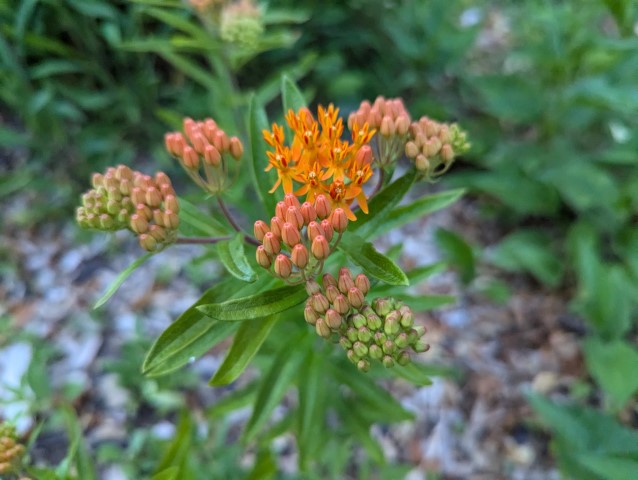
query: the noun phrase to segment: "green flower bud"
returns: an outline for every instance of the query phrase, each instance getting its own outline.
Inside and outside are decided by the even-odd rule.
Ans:
[[[356,328],[360,328],[367,325],[367,323],[366,319],[362,314],[358,313],[356,314],[355,314],[350,317],[350,321]]]
[[[387,355],[385,355],[382,360],[382,363],[385,368],[392,368],[394,365],[395,364],[393,359],[391,356]]]
[[[357,362],[357,367],[360,371],[365,372],[369,371],[370,365],[369,361],[362,359]]]
[[[388,299],[384,298],[378,298],[373,301],[372,306],[374,310],[379,316],[384,317],[391,311],[391,307]]]
[[[422,341],[417,341],[412,347],[414,351],[418,353],[422,353],[428,351],[430,347],[429,344],[426,343]]]
[[[400,323],[402,327],[407,328],[412,328],[414,321],[414,317],[412,312],[409,307],[404,305],[399,308],[399,311],[401,315]]]
[[[409,355],[407,352],[403,351],[396,356],[396,360],[399,365],[404,366],[410,363],[411,360]]]
[[[408,335],[404,332],[403,332],[396,336],[395,342],[396,346],[401,349],[408,347],[409,343]]]
[[[352,342],[347,338],[342,336],[341,338],[340,336],[339,342],[341,346],[344,350],[347,350],[352,348]]]
[[[360,357],[356,355],[355,351],[351,349],[347,351],[346,355],[348,359],[349,360],[353,363],[356,364],[360,359]]]
[[[363,357],[367,355],[368,353],[368,347],[363,343],[359,341],[358,341],[353,344],[353,349],[356,355],[360,356],[358,357]]]
[[[370,346],[369,345],[368,353],[370,357],[376,360],[380,360],[383,356],[383,352],[381,348],[378,345],[374,344]]]
[[[317,334],[323,338],[327,338],[331,336],[331,330],[329,326],[328,326],[323,318],[319,318],[316,322],[315,326]]]
[[[384,353],[389,355],[393,354],[396,350],[396,345],[393,341],[389,339],[385,341],[381,347],[382,347]]]
[[[386,318],[384,324],[384,332],[388,335],[396,335],[400,331],[399,316],[390,314]]]
[[[372,334],[368,328],[364,326],[363,326],[358,329],[358,339],[362,342],[367,343],[365,344],[369,343],[372,338]]]
[[[348,330],[346,332],[346,336],[351,342],[355,342],[358,341],[358,330],[354,328],[348,328]]]
[[[367,316],[367,322],[370,329],[374,331],[378,330],[382,327],[383,323],[380,317],[373,313]]]
[[[374,343],[380,346],[383,346],[387,339],[387,337],[384,333],[380,332],[376,332],[373,336]]]

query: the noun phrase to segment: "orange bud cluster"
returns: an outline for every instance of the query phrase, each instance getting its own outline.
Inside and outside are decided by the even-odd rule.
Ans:
[[[400,158],[407,136],[411,121],[409,113],[406,109],[403,102],[400,98],[388,99],[379,95],[372,104],[367,100],[362,102],[358,110],[350,114],[348,121],[348,126],[367,123],[371,128],[375,128],[379,133],[376,138],[376,159],[381,166],[387,166]]]
[[[233,166],[241,159],[244,150],[243,145],[237,136],[230,137],[217,124],[214,120],[209,118],[203,121],[195,121],[190,118],[185,118],[183,122],[183,132],[170,132],[165,135],[165,147],[169,154],[178,159],[189,175],[198,185],[211,194],[216,194],[229,188],[233,182],[228,175]],[[235,165],[234,172],[238,174],[238,167]],[[232,163],[229,158],[233,159]]]
[[[25,447],[18,442],[17,435],[14,427],[8,424],[2,424],[0,427],[0,475],[11,474],[17,473],[25,453]]]
[[[259,219],[254,225],[254,236],[261,243],[256,252],[256,260],[263,267],[270,270],[278,277],[293,282],[316,274],[321,268],[323,262],[335,247],[340,235],[347,229],[348,219],[342,208],[333,209],[325,195],[321,194],[316,197],[314,203],[306,202],[301,204],[294,194],[286,194],[283,200],[276,205],[275,214],[269,224]]]
[[[153,177],[131,169],[123,165],[108,168],[104,174],[95,173],[92,179],[93,189],[82,195],[82,205],[77,209],[76,218],[81,227],[110,231],[128,229],[137,234],[141,247],[150,252],[159,250],[175,241],[179,224],[179,206],[176,194],[169,178],[165,173],[159,172]]]
[[[363,273],[354,277],[348,268],[344,267],[339,270],[338,280],[328,273],[323,275],[322,286],[313,280],[306,281],[306,290],[309,296],[304,309],[304,317],[307,323],[315,327],[317,334],[326,339],[337,339],[351,361],[362,371],[368,371],[371,360],[379,360],[385,367],[390,368],[396,364],[405,365],[410,362],[410,350],[419,353],[428,350],[429,346],[420,339],[425,333],[424,327],[414,326],[414,315],[409,307],[394,299],[378,298],[370,304],[364,300],[370,288],[370,282]]]
[[[452,164],[456,156],[466,152],[470,146],[465,132],[456,124],[450,124],[440,123],[424,116],[410,125],[410,139],[405,145],[405,155],[414,162],[417,170],[423,173],[427,179],[432,179],[446,172]]]

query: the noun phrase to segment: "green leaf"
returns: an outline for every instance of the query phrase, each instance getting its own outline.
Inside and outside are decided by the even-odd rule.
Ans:
[[[405,273],[390,259],[384,255],[378,252],[370,242],[365,242],[362,238],[357,235],[348,233],[343,238],[338,248],[346,254],[350,260],[362,267],[365,273],[391,285],[409,285],[409,281]]]
[[[183,198],[179,197],[179,202],[180,210],[179,214],[180,220],[192,227],[199,234],[211,236],[218,236],[227,235],[233,231],[230,227],[225,225],[214,218],[213,216],[204,214],[201,210],[194,205]]]
[[[277,465],[270,450],[268,448],[264,448],[259,451],[254,466],[248,475],[244,480],[268,480],[274,478],[277,472]]]
[[[253,407],[253,411],[244,431],[242,437],[244,441],[252,440],[269,418],[273,410],[282,398],[296,377],[300,366],[305,356],[305,342],[301,341],[306,334],[305,330],[301,334],[287,340],[276,354],[268,372],[263,378]]]
[[[299,286],[286,287],[270,290],[257,294],[220,303],[214,303],[198,306],[197,309],[205,315],[214,319],[224,321],[241,321],[261,318],[284,311],[301,303],[307,298],[307,294],[304,288]]]
[[[256,274],[248,262],[244,252],[243,235],[239,233],[231,240],[225,240],[217,243],[217,249],[220,260],[227,270],[227,271],[240,280],[253,283],[257,278]]]
[[[356,408],[349,408],[347,409],[341,408],[341,417],[348,430],[361,445],[372,460],[379,465],[383,465],[386,462],[383,450],[377,441],[370,435],[370,429],[373,422],[368,421],[361,416]]]
[[[547,236],[536,231],[528,230],[519,230],[509,235],[503,239],[489,259],[498,267],[511,271],[527,271],[540,281],[554,287],[560,283],[563,273],[563,264],[550,248],[551,242]]]
[[[635,480],[638,472],[638,460],[599,455],[584,454],[577,457],[577,461],[604,480]]]
[[[396,365],[393,369],[396,374],[415,385],[420,386],[427,386],[432,384],[427,368],[417,363],[412,362],[405,366]]]
[[[225,357],[224,361],[208,384],[215,386],[228,385],[238,378],[248,365],[263,343],[279,318],[277,315],[273,315],[259,322],[243,322],[236,333],[231,346]]]
[[[267,145],[263,138],[262,131],[269,128],[268,122],[264,108],[258,101],[256,95],[253,95],[250,105],[249,120],[249,126],[251,153],[252,160],[250,164],[256,191],[260,201],[259,204],[265,208],[264,213],[268,215],[275,211],[277,200],[273,194],[268,193],[274,184],[275,180],[271,173],[263,171],[268,166],[266,153]]]
[[[638,351],[626,342],[620,340],[608,342],[593,337],[586,340],[584,344],[584,352],[588,370],[597,382],[610,397],[615,409],[621,409],[638,389]]]
[[[364,238],[371,238],[373,235],[378,236],[377,230],[383,225],[393,209],[401,200],[409,190],[415,181],[416,175],[416,170],[411,170],[386,187],[371,199],[369,203],[369,215],[361,214],[354,223],[350,226],[349,230]]]
[[[147,260],[154,254],[150,252],[135,260],[131,265],[121,272],[109,286],[105,292],[95,304],[93,308],[97,309],[106,303],[128,277]]]
[[[298,88],[294,81],[288,76],[284,74],[281,80],[281,90],[284,114],[286,114],[291,109],[296,112],[300,109],[306,107],[306,102],[303,95]]]
[[[231,412],[248,406],[253,404],[255,400],[258,383],[257,381],[253,381],[244,387],[234,390],[220,400],[218,400],[207,410],[207,415],[214,418],[219,418],[224,416]]]
[[[440,228],[435,232],[435,239],[439,248],[452,265],[457,267],[461,281],[466,285],[470,283],[475,277],[475,260],[473,250],[463,238],[457,234],[451,231]]]
[[[74,461],[76,470],[79,478],[90,480],[95,480],[97,477],[94,466],[85,444],[82,432],[82,427],[74,411],[69,407],[63,407],[62,411],[64,418],[69,439],[71,441],[66,458],[62,463],[62,471],[58,473],[65,478],[72,461]]]
[[[303,471],[310,460],[320,448],[320,432],[324,431],[323,418],[322,413],[325,412],[324,400],[326,393],[321,361],[319,356],[311,349],[303,364],[300,374],[298,386],[299,397],[298,420],[298,432],[297,439],[300,458],[300,466]]]
[[[197,358],[217,343],[232,334],[235,328],[232,324],[212,320],[198,311],[197,307],[230,295],[237,290],[237,282],[233,280],[221,283],[207,290],[197,302],[188,309],[163,332],[153,345],[147,354],[142,367],[142,373],[151,376],[156,376],[168,373],[185,365],[193,358]]]
[[[177,467],[181,474],[187,461],[191,448],[193,428],[193,422],[191,416],[186,412],[180,413],[180,420],[174,438],[164,453],[156,469],[156,473],[160,473],[171,467]]]
[[[151,477],[151,480],[178,480],[179,468],[180,467],[174,466],[163,470],[157,473]]]

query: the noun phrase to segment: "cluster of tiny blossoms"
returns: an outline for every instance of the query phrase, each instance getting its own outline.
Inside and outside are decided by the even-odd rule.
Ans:
[[[123,165],[116,167],[109,167],[104,174],[95,173],[92,178],[93,188],[82,196],[82,205],[76,210],[76,219],[81,227],[109,231],[129,229],[138,235],[140,246],[150,252],[158,251],[175,241],[179,224],[179,206],[176,194],[169,178],[164,172],[157,172],[154,178]]]
[[[348,224],[348,219],[344,210],[338,207],[333,210],[327,197],[323,194],[317,195],[313,203],[307,201],[301,204],[293,194],[286,194],[283,201],[277,203],[275,214],[269,224],[259,220],[254,225],[254,235],[262,245],[257,246],[256,255],[257,262],[276,276],[290,283],[300,283],[320,272],[324,261],[335,248]]]
[[[16,473],[19,470],[22,459],[25,453],[25,447],[18,442],[15,428],[7,423],[0,425],[0,475]]]
[[[228,189],[234,181],[239,170],[237,163],[241,159],[244,149],[239,137],[227,135],[225,131],[220,128],[214,120],[209,118],[203,121],[196,121],[190,118],[185,118],[183,122],[183,132],[170,132],[165,135],[165,147],[169,154],[178,159],[180,163],[195,183],[209,193],[216,194]]]
[[[312,279],[306,283],[306,290],[309,296],[304,311],[305,321],[315,327],[317,334],[324,338],[338,341],[347,354],[347,358],[361,370],[366,372],[370,367],[370,361],[375,360],[380,361],[388,369],[396,364],[405,365],[410,362],[410,350],[419,353],[425,351],[430,347],[420,339],[425,333],[424,327],[414,326],[413,314],[409,307],[393,299],[377,298],[370,304],[364,300],[370,288],[370,282],[363,273],[354,277],[348,268],[344,267],[339,270],[338,279],[327,273],[322,276],[322,286]]]
[[[316,120],[308,109],[303,108],[296,112],[290,110],[286,116],[286,121],[293,134],[292,142],[286,146],[283,126],[273,124],[271,131],[263,130],[265,141],[275,150],[267,152],[269,164],[265,171],[275,169],[278,177],[271,193],[281,185],[285,194],[292,193],[297,196],[305,196],[306,200],[312,203],[319,194],[328,194],[334,208],[342,208],[350,220],[357,220],[350,206],[355,199],[364,213],[368,212],[366,197],[362,187],[372,176],[372,151],[368,144],[376,130],[370,129],[367,123],[359,124],[355,121],[350,127],[352,142],[342,139],[343,121],[339,114],[339,110],[331,104],[326,109],[319,105]],[[294,183],[300,184],[299,189],[294,189]]]

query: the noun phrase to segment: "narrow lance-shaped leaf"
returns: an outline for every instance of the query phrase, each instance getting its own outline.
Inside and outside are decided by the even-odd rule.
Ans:
[[[97,309],[106,303],[128,277],[147,260],[154,254],[150,252],[135,260],[131,265],[121,272],[118,275],[110,285],[102,296],[95,304],[93,308]]]
[[[301,303],[307,298],[307,294],[304,288],[299,286],[292,287],[284,287],[267,291],[257,294],[220,303],[214,303],[198,306],[197,309],[207,316],[222,321],[241,321],[261,318],[284,311]]]
[[[419,218],[444,208],[457,201],[463,194],[466,191],[462,189],[456,189],[438,193],[421,198],[412,203],[402,206],[396,207],[375,230],[369,234],[375,238],[387,232]]]
[[[321,436],[319,432],[324,431],[322,412],[326,411],[322,407],[326,393],[325,388],[325,381],[320,360],[314,350],[310,350],[304,362],[298,384],[299,399],[298,418],[298,445],[300,457],[300,465],[303,470],[309,460],[320,447]]]
[[[224,361],[208,384],[215,386],[228,385],[238,378],[248,365],[251,360],[258,351],[279,318],[277,315],[273,315],[259,322],[242,322],[226,355]]]
[[[299,335],[286,340],[275,357],[271,366],[261,383],[253,409],[252,414],[243,433],[243,441],[249,441],[253,439],[271,415],[272,411],[282,398],[297,375],[299,367],[305,357],[305,344],[302,340],[305,332]]]
[[[376,250],[370,242],[367,242],[357,235],[351,234],[346,234],[338,248],[345,253],[353,262],[362,267],[365,273],[386,283],[393,285],[409,285],[409,281],[405,273],[390,259]]]
[[[194,229],[198,234],[214,236],[227,235],[234,231],[228,227],[213,217],[204,213],[191,203],[180,197],[179,200],[180,209],[179,216],[180,220]]]
[[[254,282],[257,278],[256,274],[248,262],[244,252],[243,235],[239,232],[232,240],[224,240],[217,243],[217,249],[220,260],[228,272],[240,280],[247,282]]]
[[[272,175],[264,170],[268,166],[266,153],[267,145],[263,137],[262,131],[269,128],[267,117],[262,105],[258,101],[255,95],[250,102],[249,125],[251,156],[250,166],[258,197],[260,201],[259,204],[265,208],[264,213],[267,215],[273,215],[277,201],[274,195],[269,193],[275,181]]]
[[[294,81],[286,75],[282,75],[282,83],[281,90],[284,113],[287,113],[291,109],[295,112],[302,108],[306,107],[306,102],[303,95],[298,88]]]

